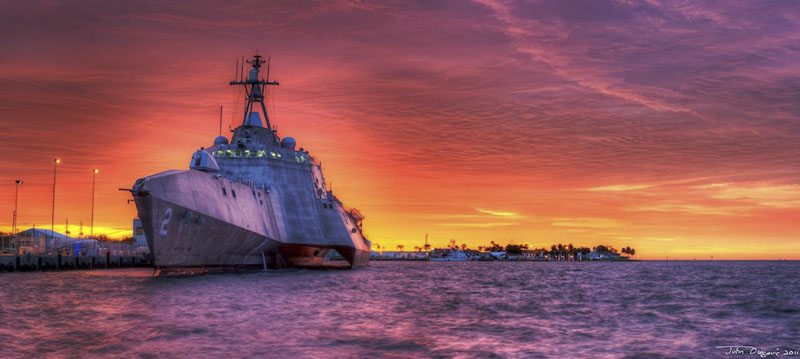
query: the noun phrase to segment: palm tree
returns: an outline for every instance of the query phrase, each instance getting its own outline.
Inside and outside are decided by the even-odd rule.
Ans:
[[[398,246],[397,244],[397,248],[400,252],[401,251],[404,249],[404,245],[400,244]]]
[[[462,250],[466,250],[467,249],[467,245],[462,243],[461,248]]]

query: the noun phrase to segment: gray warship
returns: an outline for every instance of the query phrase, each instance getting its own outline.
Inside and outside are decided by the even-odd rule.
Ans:
[[[234,129],[230,141],[222,135],[214,139],[213,146],[197,150],[192,156],[189,170],[171,170],[138,179],[131,189],[148,245],[154,261],[156,275],[247,269],[299,267],[339,267],[350,268],[368,265],[370,244],[362,232],[363,215],[354,208],[349,209],[327,188],[320,163],[305,150],[296,148],[296,141],[290,137],[280,137],[270,122],[265,101],[266,86],[277,86],[278,82],[269,80],[269,64],[264,78],[260,67],[266,62],[260,55],[246,61],[251,67],[245,77],[244,62],[230,86],[243,86],[245,91],[244,114],[241,125]]]

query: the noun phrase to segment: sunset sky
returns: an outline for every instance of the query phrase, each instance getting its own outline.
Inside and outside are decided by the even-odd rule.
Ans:
[[[233,76],[236,59],[256,52],[272,57],[271,77],[282,84],[272,90],[273,120],[282,136],[292,136],[322,162],[327,180],[340,200],[365,214],[364,230],[373,243],[388,248],[422,246],[426,232],[435,247],[453,240],[474,247],[494,242],[548,246],[558,242],[590,247],[601,243],[634,247],[643,258],[800,259],[800,5],[795,1],[505,1],[418,1],[223,2],[17,1],[0,4],[0,230],[10,230],[14,202],[14,179],[21,179],[19,227],[49,227],[54,157],[60,158],[56,196],[56,230],[62,231],[67,217],[74,235],[81,220],[89,233],[92,169],[98,167],[95,230],[117,236],[128,233],[137,211],[125,191],[138,178],[169,169],[187,169],[193,150],[210,144],[217,134],[219,105],[224,106],[224,126],[240,124],[240,104],[228,82]]]

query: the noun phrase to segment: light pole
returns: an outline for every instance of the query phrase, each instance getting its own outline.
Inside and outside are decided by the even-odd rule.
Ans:
[[[92,192],[92,198],[91,205],[92,203],[91,212],[91,222],[90,237],[94,238],[93,237],[93,229],[94,213],[95,191],[96,175],[99,171],[96,167],[93,171]]]
[[[18,197],[19,185],[23,183],[23,181],[21,180],[15,180],[16,187],[15,192],[15,205],[13,214],[12,227],[12,235],[16,235],[16,225],[17,221],[18,205]]]
[[[51,230],[50,234],[51,240],[54,236],[54,212],[55,202],[56,182],[57,168],[58,164],[62,161],[58,158],[54,158],[54,165],[53,188],[52,195],[51,218]]]

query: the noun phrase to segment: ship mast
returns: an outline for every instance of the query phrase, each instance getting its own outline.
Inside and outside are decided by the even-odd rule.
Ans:
[[[245,80],[243,72],[239,75],[240,78],[228,83],[233,86],[238,85],[244,86],[247,96],[245,104],[242,125],[246,125],[249,114],[253,111],[253,105],[260,104],[265,120],[265,125],[268,130],[273,131],[267,112],[264,96],[267,85],[279,85],[278,81],[269,81],[269,63],[267,71],[267,78],[263,81],[259,79],[260,66],[265,63],[261,55],[255,54],[252,60],[245,61],[253,66]]]

